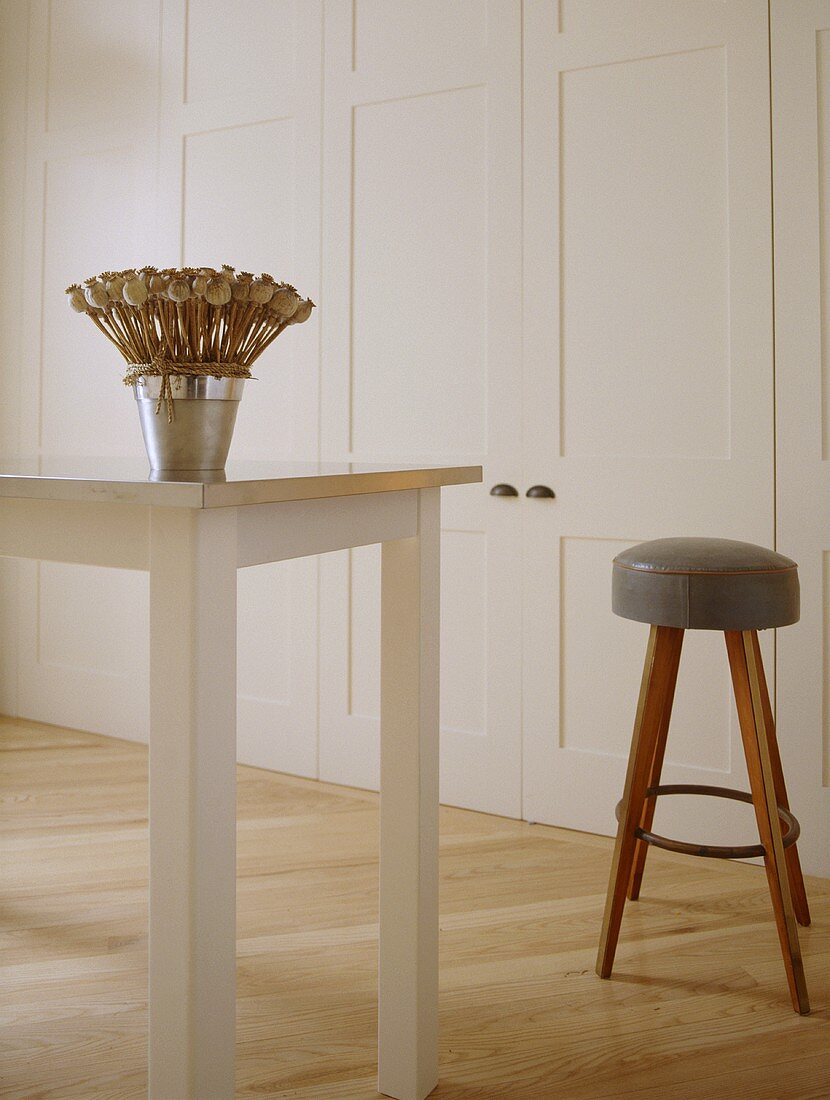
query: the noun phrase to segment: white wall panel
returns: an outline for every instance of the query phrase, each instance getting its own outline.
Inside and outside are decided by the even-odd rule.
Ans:
[[[557,30],[595,43],[600,36],[619,41],[622,36],[671,33],[686,19],[688,8],[684,10],[680,3],[663,0],[551,0],[558,5]],[[697,15],[704,18],[722,16],[730,0],[694,0],[693,6]]]
[[[290,80],[293,75],[298,24],[296,0],[211,0],[186,0],[187,63],[185,70],[185,98],[188,103],[221,99],[230,96],[250,96],[254,103],[268,92],[274,80],[275,69],[279,69],[283,79]],[[301,30],[307,34],[307,24]]]
[[[487,663],[488,629],[486,539],[480,532],[444,530],[442,538],[441,588],[441,649],[445,657],[441,681],[441,712],[443,729],[486,737]],[[349,714],[360,719],[378,720],[380,693],[379,662],[379,618],[380,612],[379,547],[372,546],[349,551]]]
[[[70,312],[64,292],[66,286],[100,272],[141,264],[148,251],[146,218],[152,202],[153,184],[152,167],[138,149],[124,148],[49,160],[45,169],[45,186],[43,250],[41,445],[46,453],[119,455],[144,453],[132,393],[121,385],[125,365],[118,350],[85,318]]]
[[[354,0],[353,63],[355,71],[372,73],[407,70],[419,76],[427,69],[432,71],[457,67],[460,58],[481,61],[485,58],[487,5],[480,0],[455,0],[450,5],[443,0],[360,0]]]
[[[346,552],[348,563],[348,680],[348,715],[379,722],[380,710],[380,546],[354,548]]]
[[[48,78],[46,102],[46,128],[50,131],[87,126],[93,121],[100,126],[116,124],[126,127],[145,124],[148,107],[154,109],[157,101],[159,0],[132,0],[125,4],[102,0],[50,0],[48,7]]]
[[[317,772],[316,644],[317,619],[316,562],[312,559],[252,567],[238,574],[238,714],[237,753],[241,762],[314,777]]]
[[[17,709],[23,717],[138,741],[147,741],[148,713],[147,702],[148,652],[147,577],[118,570],[91,569],[80,576],[73,571],[78,567],[26,561],[19,563],[18,590],[21,606],[17,639],[19,661]]]
[[[459,531],[445,529],[442,536],[441,587],[442,594],[441,647],[446,656],[444,672],[441,683],[441,715],[445,730],[485,738],[487,734],[488,666],[488,634],[498,626],[489,622],[488,587],[487,537],[482,531]]]
[[[561,323],[562,453],[569,455],[614,454],[728,457],[730,450],[730,401],[728,281],[728,185],[726,127],[725,51],[713,48],[564,71],[560,78]]]
[[[468,88],[356,107],[354,114],[354,158],[352,386],[352,449],[358,453],[389,453],[403,460],[411,454],[485,451],[487,298],[486,289],[487,219],[486,90]]]
[[[295,228],[298,180],[295,168],[295,120],[285,118],[185,136],[183,195],[183,261],[192,265],[229,263],[245,271],[273,273],[277,278],[302,283],[295,264]],[[296,343],[308,343],[309,332],[289,329],[258,361],[240,407],[233,447],[235,457],[258,458],[290,457],[302,451],[302,434],[307,419],[297,419],[296,391],[314,386],[314,377],[298,377],[299,366],[294,354]]]
[[[252,696],[263,695],[285,706],[291,694],[291,641],[290,620],[285,611],[290,607],[290,573],[278,563],[241,570],[238,577],[239,661],[239,694]]]
[[[42,561],[39,565],[39,590],[37,632],[37,659],[40,664],[69,672],[92,672],[114,677],[143,676],[148,666],[147,615],[141,614],[136,622],[136,609],[142,608],[148,597],[147,577],[143,573]],[[106,631],[88,630],[89,615],[106,610],[108,627]]]
[[[121,570],[28,561],[20,563],[19,576],[21,611],[17,643],[19,652],[18,704],[21,715],[41,721],[143,741],[147,738],[149,653],[148,646],[148,577],[144,574]]]
[[[185,135],[183,248],[186,262],[193,264],[226,262],[244,270],[258,272],[263,270],[290,273],[294,263],[295,171],[295,124],[291,117],[207,132]]]

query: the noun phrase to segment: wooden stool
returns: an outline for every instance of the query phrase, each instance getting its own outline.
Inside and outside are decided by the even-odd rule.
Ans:
[[[810,1013],[796,924],[809,925],[810,916],[796,845],[800,828],[789,807],[757,631],[792,624],[799,619],[799,584],[796,564],[784,556],[752,544],[720,539],[676,538],[643,543],[620,554],[613,563],[612,606],[615,614],[651,625],[623,797],[616,810],[619,821],[597,962],[597,974],[606,979],[611,974],[625,900],[638,898],[649,844],[692,855],[726,858],[763,857],[793,1005],[798,1014]],[[752,793],[692,785],[659,786],[684,632],[688,629],[723,630]],[[657,836],[651,830],[657,796],[679,793],[717,795],[753,803],[761,844],[725,847],[694,845]]]

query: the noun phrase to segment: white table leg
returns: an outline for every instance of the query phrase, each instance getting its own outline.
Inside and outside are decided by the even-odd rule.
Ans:
[[[160,508],[151,510],[150,559],[150,759],[149,1054],[149,1094],[155,1100],[232,1100],[234,1093],[235,996],[236,708],[236,596],[237,574],[236,511],[231,508],[208,512]]]
[[[403,1100],[423,1100],[438,1082],[438,786],[440,489],[419,490],[419,535],[382,544],[381,772],[379,946],[379,1092]]]

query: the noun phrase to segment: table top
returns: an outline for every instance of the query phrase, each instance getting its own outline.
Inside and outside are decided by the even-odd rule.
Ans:
[[[394,464],[229,461],[224,471],[150,472],[145,458],[37,456],[12,460],[0,458],[0,497],[137,504],[198,509],[312,499],[476,483],[483,479],[481,466],[410,466]]]

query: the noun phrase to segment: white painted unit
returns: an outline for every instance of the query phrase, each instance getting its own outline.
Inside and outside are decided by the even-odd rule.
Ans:
[[[830,695],[830,398],[830,246],[826,235],[830,210],[830,3],[826,0],[801,0],[796,6],[783,0],[772,0],[773,167],[775,259],[778,522],[779,549],[799,562],[802,591],[802,616],[799,624],[778,633],[778,679],[777,706],[781,748],[793,807],[803,825],[801,848],[807,869],[830,876]]]
[[[103,269],[127,266],[158,249],[155,203],[154,151],[158,110],[159,52],[159,3],[139,0],[123,12],[102,0],[80,4],[16,4],[13,18],[28,24],[28,78],[25,90],[26,135],[23,234],[23,290],[19,359],[5,368],[19,373],[3,384],[19,384],[20,400],[17,438],[3,442],[20,453],[106,454],[140,453],[133,403],[119,381],[119,361],[94,327],[68,315],[63,290],[68,284]],[[82,565],[18,562],[18,713],[41,719],[146,740],[148,656],[146,638],[148,596],[146,578],[118,570],[105,571]],[[123,631],[119,647],[106,646],[104,625],[115,618]]]
[[[321,445],[323,457],[484,463],[486,485],[452,490],[442,502],[442,799],[517,817],[521,811],[520,629],[521,524],[519,508],[486,495],[492,480],[518,479],[521,465],[521,32],[519,5],[494,1],[459,4],[337,0],[327,6],[325,53],[323,267]],[[372,547],[321,561],[320,706],[320,778],[375,787],[378,775],[379,637],[378,631],[379,553]]]
[[[525,30],[525,483],[549,484],[557,499],[524,500],[525,550],[524,677],[524,814],[531,819],[599,832],[613,831],[613,809],[622,788],[648,628],[612,616],[610,603],[611,558],[633,542],[669,535],[710,535],[773,544],[773,433],[768,41],[764,1],[658,3],[564,4],[527,3]],[[723,637],[690,631],[684,649],[667,758],[666,781],[746,785]],[[740,815],[677,798],[658,808],[659,824],[683,838],[722,840],[740,830]]]
[[[830,416],[822,307],[830,76],[829,0],[772,0],[774,158],[771,152],[768,0],[164,0],[0,3],[3,24],[3,203],[4,261],[25,271],[3,300],[1,448],[40,453],[143,454],[133,401],[120,385],[118,360],[90,324],[67,313],[62,289],[83,274],[137,262],[228,263],[289,278],[320,305],[307,326],[285,334],[262,360],[240,408],[233,457],[483,464],[485,484],[452,488],[442,499],[442,799],[455,804],[609,833],[623,775],[647,630],[610,614],[610,560],[620,547],[663,534],[710,534],[775,544],[771,172],[774,162],[779,548],[802,564],[804,621],[779,635],[781,739],[795,810],[805,816],[805,866],[830,872],[819,840],[830,780],[830,713],[819,686],[828,674],[830,545],[822,532]],[[378,786],[380,548],[369,545],[319,558],[248,568],[239,582],[239,754],[248,762],[352,785]],[[142,739],[147,733],[146,580],[140,575],[69,564],[19,563],[17,669],[12,659],[15,608],[4,597],[0,702],[24,715]],[[666,773],[668,780],[746,785],[722,638],[697,632],[685,644]],[[754,827],[742,807],[675,800],[661,808],[660,828],[714,842],[749,839]],[[530,485],[550,486],[556,499],[524,496]],[[515,486],[518,496],[489,496],[496,482]],[[115,618],[123,645],[103,646]],[[775,659],[770,635],[763,638],[770,676]]]
[[[291,280],[316,300],[319,295],[321,5],[250,0],[230,7],[205,0],[166,4],[146,0],[130,5],[128,15],[105,2],[55,3],[33,0],[29,16],[29,80],[27,101],[24,349],[20,453],[143,454],[134,401],[120,385],[118,357],[91,325],[67,313],[63,287],[101,270],[145,263],[227,263]],[[79,565],[21,562],[17,710],[27,716],[142,740],[147,736],[147,583],[143,575]],[[317,562],[305,559],[246,571],[239,581],[239,757],[246,762],[312,776],[317,774]],[[299,339],[294,331],[263,357],[240,410],[234,450],[235,458],[287,458],[317,454],[318,344],[313,320]],[[105,643],[117,621],[119,646]]]
[[[320,144],[322,5],[316,0],[247,0],[230,6],[209,0],[163,5],[159,208],[164,241],[174,248],[170,262],[193,264],[229,263],[252,272],[267,271],[296,284],[307,295],[319,302]],[[239,680],[238,749],[240,761],[308,776],[317,776],[317,561],[305,559],[255,568],[239,576]],[[318,445],[318,328],[315,314],[300,337],[291,331],[261,358],[240,407],[233,448],[234,458],[315,458]]]

